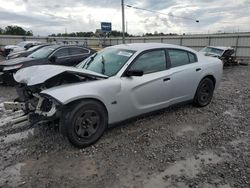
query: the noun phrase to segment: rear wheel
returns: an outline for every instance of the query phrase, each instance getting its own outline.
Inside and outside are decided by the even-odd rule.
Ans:
[[[94,143],[101,137],[107,126],[107,115],[106,110],[101,103],[94,101],[90,100],[86,100],[72,106],[67,113],[65,117],[64,123],[66,136],[67,136],[69,141],[75,146],[81,148],[86,147]]]
[[[194,100],[194,104],[198,106],[203,107],[207,105],[211,102],[213,95],[214,89],[214,85],[213,81],[209,78],[205,78],[200,82],[195,95]]]

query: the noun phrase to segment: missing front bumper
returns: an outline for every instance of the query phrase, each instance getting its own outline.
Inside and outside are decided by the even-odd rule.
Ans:
[[[55,103],[49,101],[49,100],[39,96],[38,99],[39,99],[37,104],[35,108],[30,105],[27,104],[29,103],[19,102],[4,102],[4,106],[5,110],[8,110],[17,111],[21,110],[25,112],[31,112],[38,115],[46,117],[51,117],[55,115],[57,111],[57,109]]]

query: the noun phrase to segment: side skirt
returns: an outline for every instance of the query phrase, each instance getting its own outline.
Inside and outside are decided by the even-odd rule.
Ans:
[[[162,113],[167,109],[171,107],[183,106],[184,105],[190,104],[194,101],[193,100],[189,100],[187,101],[181,102],[174,104],[171,105],[165,108],[150,112],[145,113],[128,119],[121,121],[113,123],[108,125],[108,129],[109,128],[111,129],[116,127],[119,126],[123,126],[123,125],[128,123],[131,122],[138,120],[138,119],[153,115],[155,115],[161,113]]]

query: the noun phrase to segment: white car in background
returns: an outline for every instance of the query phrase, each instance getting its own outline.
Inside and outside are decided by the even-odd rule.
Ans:
[[[8,56],[10,53],[21,52],[19,51],[24,51],[32,47],[43,43],[39,42],[40,41],[23,41],[21,42],[16,45],[7,45],[1,48],[2,53],[4,56]]]
[[[235,51],[235,49],[231,47],[213,46],[208,46],[203,48],[200,51],[198,51],[206,56],[208,56],[218,58],[221,60],[224,66],[229,65],[236,65],[240,63],[236,60]]]
[[[202,107],[208,105],[212,99],[214,90],[218,87],[222,76],[222,64],[219,59],[205,56],[189,48],[174,45],[157,43],[141,43],[139,44],[128,44],[118,45],[106,48],[98,52],[86,59],[76,67],[69,67],[49,65],[28,67],[20,70],[14,76],[16,81],[20,83],[18,90],[19,98],[14,103],[5,103],[5,109],[21,109],[29,115],[29,119],[37,121],[42,120],[60,120],[59,127],[62,133],[66,135],[71,143],[78,147],[85,147],[97,141],[109,125],[123,121],[130,118],[168,107],[175,104],[190,101],[196,105]]]

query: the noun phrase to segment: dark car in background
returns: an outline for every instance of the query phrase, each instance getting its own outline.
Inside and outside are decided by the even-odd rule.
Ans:
[[[41,48],[28,56],[29,57],[22,57],[8,60],[0,62],[0,82],[1,82],[8,85],[13,85],[17,82],[13,79],[13,74],[20,69],[26,67],[37,65],[44,65],[49,64],[53,65],[74,66],[78,64],[80,62],[94,53],[95,53],[95,51],[89,48],[80,46],[72,45],[52,45]]]
[[[30,48],[27,50],[25,50],[17,52],[10,53],[6,58],[8,61],[8,59],[12,59],[20,57],[26,57],[38,50],[44,47],[51,45],[52,44],[42,44],[40,45],[34,46]]]

